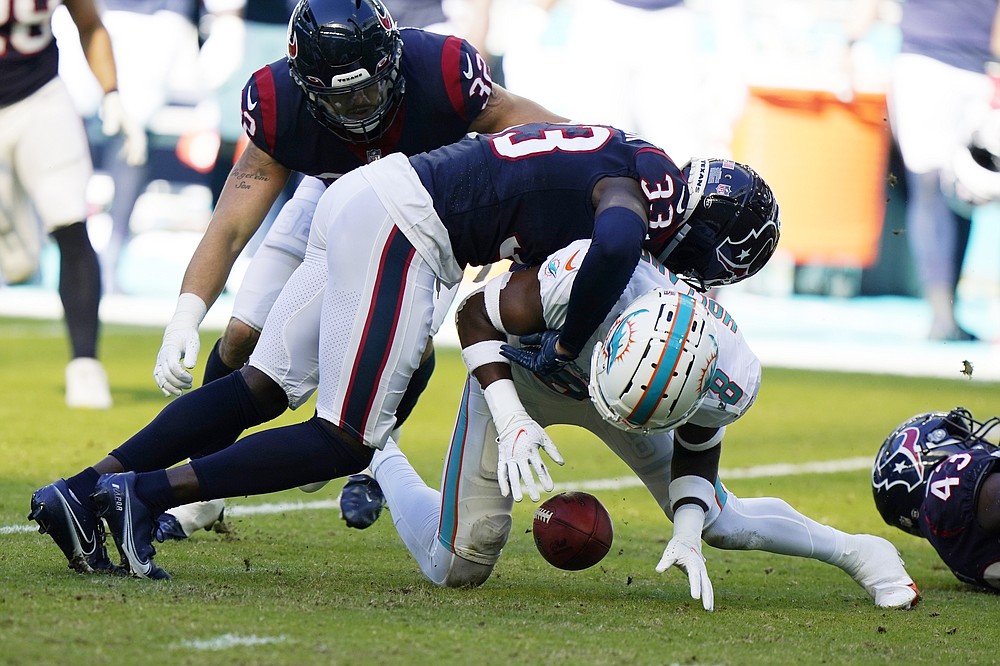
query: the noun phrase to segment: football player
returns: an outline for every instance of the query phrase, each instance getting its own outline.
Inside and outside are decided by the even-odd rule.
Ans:
[[[927,539],[944,562],[959,580],[992,592],[1000,591],[1000,443],[1000,417],[994,417],[984,422],[978,422],[966,408],[958,407],[948,412],[927,412],[907,419],[890,434],[879,449],[872,471],[872,482],[875,505],[885,522],[910,534]]]
[[[880,608],[909,608],[919,596],[893,545],[877,536],[847,534],[811,520],[778,498],[738,498],[716,476],[725,428],[746,413],[756,399],[761,377],[760,363],[746,343],[735,319],[719,304],[690,288],[645,251],[624,293],[576,359],[556,373],[542,377],[506,360],[526,341],[536,344],[536,332],[564,326],[567,300],[591,242],[580,240],[551,255],[537,270],[518,271],[495,278],[463,303],[456,317],[465,360],[470,370],[442,475],[441,492],[429,489],[393,441],[375,454],[370,468],[385,495],[397,530],[426,577],[440,586],[480,585],[488,579],[510,534],[512,502],[521,500],[520,480],[534,500],[539,498],[533,474],[547,491],[554,487],[538,451],[524,450],[515,465],[501,463],[518,430],[534,431],[555,424],[573,424],[593,432],[635,472],[674,525],[674,533],[656,569],[661,572],[675,564],[687,572],[693,598],[700,598],[708,611],[715,603],[701,548],[701,540],[723,549],[753,549],[817,559],[840,567],[865,589]],[[557,462],[562,462],[550,439],[541,432],[536,438]]]
[[[350,172],[331,185],[319,200],[304,259],[277,298],[247,367],[173,400],[150,424],[94,466],[35,492],[31,517],[58,542],[72,564],[81,562],[78,544],[95,530],[99,510],[134,575],[152,577],[164,575],[152,562],[152,520],[165,510],[190,501],[265,493],[344,476],[362,470],[391,435],[402,394],[421,361],[438,295],[460,282],[465,267],[509,259],[526,265],[543,261],[549,253],[579,238],[595,240],[579,269],[561,333],[519,360],[534,371],[553,372],[575,358],[624,290],[644,248],[706,286],[740,280],[757,272],[774,252],[779,233],[778,207],[767,183],[749,168],[724,159],[692,164],[684,173],[663,151],[630,134],[607,126],[539,123],[516,126],[497,134],[479,134],[409,159],[397,153]],[[165,469],[204,448],[232,441],[240,432],[303,404],[318,387],[315,416],[304,423],[255,433],[226,448],[182,466]]]
[[[257,342],[268,313],[288,278],[302,260],[316,203],[330,182],[353,170],[392,153],[415,155],[456,141],[469,132],[493,132],[523,122],[565,120],[534,103],[509,92],[493,82],[485,59],[466,40],[416,29],[398,28],[381,0],[299,0],[288,23],[287,57],[258,69],[247,82],[242,95],[242,123],[250,142],[227,179],[207,230],[185,271],[175,312],[166,328],[154,369],[154,379],[165,395],[178,395],[193,384],[189,370],[196,364],[200,346],[198,330],[203,317],[222,291],[236,258],[259,228],[293,171],[306,176],[278,215],[244,275],[227,328],[207,359],[204,378],[206,384],[243,366]],[[222,501],[209,506],[179,507],[163,518],[165,534],[181,539],[222,514]],[[402,424],[434,369],[431,342],[399,411],[398,422]],[[315,363],[294,368],[305,376],[316,371]],[[211,447],[195,455],[213,452]]]
[[[125,132],[126,146],[138,146],[144,154],[146,140],[141,128],[126,118],[117,89],[117,78],[110,40],[93,0],[40,0],[32,2],[0,2],[0,283],[14,284],[31,278],[37,271],[44,229],[60,248],[59,292],[73,356],[65,370],[67,406],[75,408],[107,409],[113,405],[104,366],[97,360],[101,287],[99,260],[86,231],[86,188],[93,169],[85,130],[62,79],[58,75],[58,48],[51,29],[52,13],[64,3],[78,31],[84,54],[104,94],[101,111],[106,134]]]

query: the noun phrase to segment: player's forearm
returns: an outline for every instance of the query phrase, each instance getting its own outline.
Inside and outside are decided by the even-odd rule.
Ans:
[[[687,476],[697,476],[714,484],[717,477],[721,451],[721,443],[726,428],[706,427],[685,423],[678,427],[675,433],[674,455],[671,462],[671,476],[675,479]]]
[[[116,69],[110,37],[105,27],[95,15],[94,20],[84,22],[82,26],[78,24],[79,36],[82,49],[88,64],[103,92],[107,93],[118,88]]]
[[[190,261],[182,282],[181,293],[192,293],[198,296],[210,307],[222,292],[235,261],[260,226],[288,178],[289,171],[252,146],[246,151],[228,177],[208,228]]]
[[[586,256],[581,263],[571,291],[565,322],[558,342],[573,358],[578,355],[587,341],[610,311],[623,292],[639,260],[642,242],[645,235],[645,221],[633,211],[620,207],[612,207],[599,214],[595,222],[594,237]]]

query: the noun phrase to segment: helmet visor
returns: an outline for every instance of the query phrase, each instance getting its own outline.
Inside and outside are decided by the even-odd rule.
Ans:
[[[315,102],[323,115],[350,130],[367,131],[376,128],[390,102],[392,80],[388,77],[370,78],[362,84],[355,84],[341,91],[333,92],[328,88],[323,93],[315,94]]]

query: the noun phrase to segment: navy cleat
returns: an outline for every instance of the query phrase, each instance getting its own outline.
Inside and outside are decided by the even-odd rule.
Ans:
[[[341,514],[348,527],[359,529],[366,529],[376,522],[386,502],[385,498],[378,484],[374,478],[366,474],[356,474],[349,476],[340,494],[340,506]]]
[[[149,510],[136,494],[134,486],[136,476],[134,472],[107,474],[101,476],[91,497],[97,506],[99,516],[104,518],[122,558],[122,562],[133,576],[154,579],[170,579],[169,574],[154,563],[155,549],[152,544],[153,534],[156,524]]]
[[[120,573],[121,569],[110,562],[105,545],[104,526],[96,515],[81,504],[72,493],[63,478],[34,492],[31,499],[31,510],[27,517],[39,524],[39,533],[48,534],[60,548],[68,560],[68,567],[80,573]]]

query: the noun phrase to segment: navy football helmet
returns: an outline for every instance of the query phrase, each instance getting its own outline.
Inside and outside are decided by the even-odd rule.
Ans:
[[[404,81],[401,75],[402,41],[396,24],[381,0],[299,0],[291,16],[288,26],[287,56],[291,77],[306,95],[308,108],[317,121],[340,138],[353,143],[364,143],[376,140],[387,130],[400,106],[404,89]]]
[[[772,191],[765,181],[750,167],[727,159],[694,159],[682,168],[687,182],[686,200],[682,201],[682,221],[676,233],[658,259],[676,273],[699,284],[702,289],[738,282],[757,273],[775,252],[780,235],[779,209]]]
[[[948,412],[928,412],[910,418],[897,427],[881,445],[872,468],[872,485],[875,504],[885,522],[913,535],[921,536],[918,526],[919,511],[926,492],[926,482],[932,471],[937,465],[951,456],[983,443],[987,433],[1000,422],[996,417],[983,423],[976,421],[967,409],[958,407]]]

